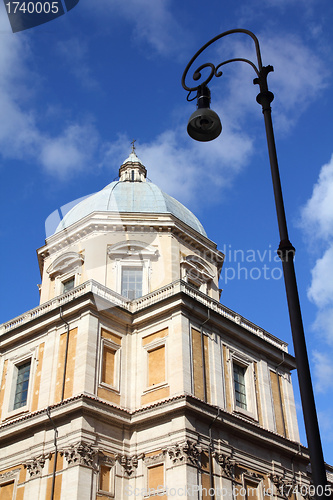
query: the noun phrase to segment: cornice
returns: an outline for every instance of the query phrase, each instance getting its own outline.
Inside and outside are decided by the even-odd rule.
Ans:
[[[214,429],[222,429],[233,435],[254,443],[262,448],[273,449],[288,456],[295,457],[306,465],[309,461],[309,456],[306,448],[299,443],[284,437],[272,431],[262,428],[256,421],[251,422],[239,415],[235,415],[215,406],[204,402],[190,395],[182,394],[169,398],[160,401],[132,411],[107,402],[92,395],[80,394],[49,407],[52,414],[52,419],[56,425],[60,426],[64,420],[73,419],[75,414],[80,415],[91,415],[95,418],[108,422],[112,425],[134,430],[140,427],[151,426],[154,421],[160,422],[164,418],[170,419],[175,416],[184,415],[188,418],[192,415],[209,425],[214,420]],[[47,407],[35,412],[27,414],[10,421],[5,422],[0,425],[0,437],[3,441],[15,439],[22,433],[26,435],[37,427],[44,427],[49,425],[49,420],[47,414]]]

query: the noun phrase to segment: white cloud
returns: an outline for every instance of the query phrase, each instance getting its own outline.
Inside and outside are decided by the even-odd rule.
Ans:
[[[272,65],[275,71],[268,75],[268,87],[275,95],[272,107],[275,127],[276,131],[287,133],[297,121],[308,105],[318,98],[318,93],[326,87],[329,73],[325,61],[319,57],[315,51],[296,35],[285,33],[280,33],[274,37],[271,32],[267,34],[258,34],[263,64],[265,66]],[[251,84],[256,75],[253,69],[247,64],[238,62],[222,67],[223,73],[222,79],[232,76],[228,81],[229,91],[224,104],[230,106],[234,115],[240,120],[244,120],[249,112],[258,114],[258,105],[255,100],[255,96],[259,93],[259,86]],[[247,58],[258,66],[254,42],[246,34],[233,34],[216,42],[216,49],[215,64],[234,57]]]
[[[94,153],[98,142],[98,136],[93,126],[74,124],[67,127],[59,136],[53,137],[45,137],[40,145],[40,162],[49,173],[57,175],[62,178],[68,177],[69,172],[78,171],[88,166],[89,162],[93,160]]]
[[[238,172],[247,162],[252,152],[252,143],[250,138],[239,132],[231,131],[224,133],[223,140],[215,141],[208,144],[195,142],[190,139],[186,140],[185,131],[175,130],[166,131],[149,143],[142,143],[138,144],[139,157],[148,169],[148,177],[165,191],[185,204],[199,205],[205,197],[214,203],[214,198],[222,187],[229,186]],[[117,141],[109,144],[105,153],[104,164],[111,164],[117,168],[126,159],[124,155],[128,149],[129,139],[125,136],[120,136]],[[205,176],[205,183],[200,181]]]
[[[328,390],[333,388],[333,366],[331,356],[321,353],[317,351],[313,351],[313,356],[315,369],[316,381],[316,390],[319,392],[324,393]]]
[[[315,231],[317,237],[319,237],[325,241],[329,241],[333,239],[333,154],[330,161],[322,167],[319,176],[317,183],[314,186],[312,195],[303,208],[301,214],[301,224],[306,233],[310,235]]]
[[[319,392],[325,392],[333,387],[333,369],[331,348],[333,344],[333,222],[333,155],[329,162],[322,167],[317,182],[314,186],[312,194],[310,198],[301,210],[301,220],[300,224],[307,238],[313,242],[314,234],[316,238],[316,250],[322,252],[321,256],[317,259],[311,271],[311,283],[308,289],[308,297],[318,308],[315,321],[312,326],[317,335],[326,343],[326,352],[321,354],[318,350],[314,352],[316,387]]]
[[[317,260],[315,265],[311,271],[312,278],[310,286],[308,290],[308,296],[319,308],[323,308],[329,305],[333,306],[333,242],[327,251],[326,250],[323,256]]]
[[[333,417],[333,410],[329,409],[325,411],[319,411],[318,414],[318,418],[322,436],[324,436],[325,442],[325,443],[332,442],[333,440],[333,429],[332,425]]]
[[[56,176],[64,177],[70,175],[73,171],[85,168],[91,160],[96,148],[99,136],[93,126],[88,123],[73,123],[67,126],[65,130],[55,136],[48,135],[39,124],[39,118],[29,102],[29,98],[32,94],[32,87],[39,87],[39,77],[29,69],[29,65],[32,55],[28,37],[23,33],[19,36],[8,33],[8,35],[2,36],[0,48],[0,106],[2,117],[0,124],[0,150],[3,158],[20,159],[38,163],[49,173]],[[0,29],[9,30],[8,20],[2,11],[0,19]]]

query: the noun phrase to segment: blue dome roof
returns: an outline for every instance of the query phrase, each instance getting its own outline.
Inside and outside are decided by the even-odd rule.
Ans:
[[[195,230],[203,236],[207,236],[203,226],[194,214],[178,201],[162,191],[159,187],[152,183],[146,181],[145,176],[137,176],[138,181],[134,181],[127,180],[130,172],[133,176],[134,167],[139,167],[142,174],[144,168],[139,159],[132,153],[120,169],[121,176],[119,181],[112,182],[100,191],[80,202],[71,209],[64,217],[56,229],[55,233],[57,233],[90,214],[94,212],[133,213],[146,213],[171,214]],[[133,162],[135,157],[135,165]]]

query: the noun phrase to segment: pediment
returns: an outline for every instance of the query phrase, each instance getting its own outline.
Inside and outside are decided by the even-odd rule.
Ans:
[[[82,254],[74,252],[67,252],[61,255],[54,260],[47,270],[47,273],[52,277],[59,274],[62,274],[79,266],[84,262],[84,257]]]
[[[140,241],[134,240],[129,240],[114,244],[108,248],[108,255],[112,258],[150,258],[150,259],[158,257],[159,253],[157,248],[149,244]]]

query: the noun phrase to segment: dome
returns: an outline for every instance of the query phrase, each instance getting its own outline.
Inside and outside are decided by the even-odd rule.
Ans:
[[[177,200],[165,193],[156,185],[146,180],[146,170],[142,163],[133,151],[119,169],[120,180],[112,182],[103,189],[80,202],[71,209],[64,217],[54,233],[58,233],[88,215],[94,212],[135,213],[148,213],[171,214],[205,237],[207,236],[205,231],[202,225],[195,215]]]

